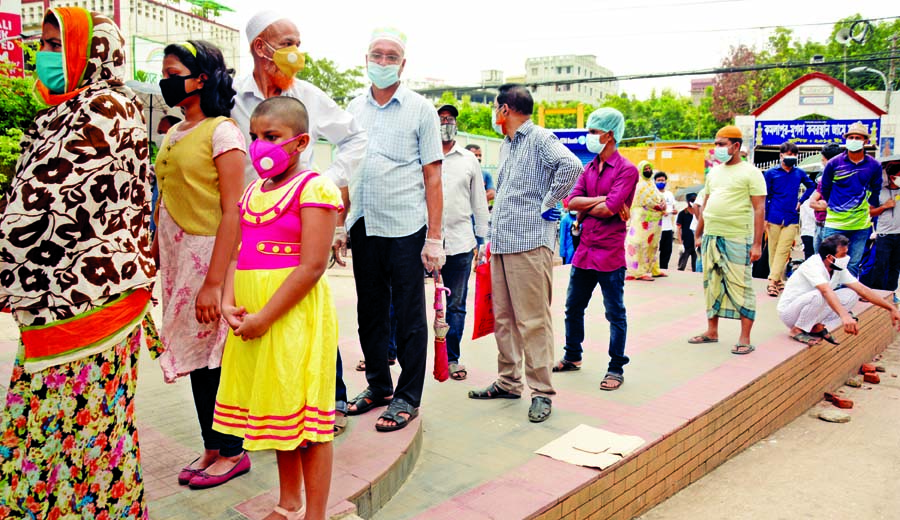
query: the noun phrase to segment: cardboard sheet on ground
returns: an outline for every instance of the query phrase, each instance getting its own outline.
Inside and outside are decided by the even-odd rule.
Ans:
[[[535,453],[547,456],[568,463],[588,467],[603,469],[614,464],[646,443],[641,437],[616,434],[608,431],[582,424],[576,427],[567,433],[538,449]]]

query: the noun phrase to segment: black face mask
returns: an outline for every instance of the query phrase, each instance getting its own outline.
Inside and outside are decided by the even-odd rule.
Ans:
[[[797,162],[797,157],[792,157],[786,156],[782,159],[784,163],[784,165],[788,168],[792,168],[796,166]]]
[[[188,75],[186,76],[170,76],[169,78],[161,79],[159,82],[160,89],[165,102],[170,108],[174,107],[192,95],[199,94],[200,89],[187,93],[185,87],[186,80],[197,76]]]

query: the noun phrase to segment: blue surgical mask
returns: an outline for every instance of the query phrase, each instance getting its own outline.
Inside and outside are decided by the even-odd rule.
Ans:
[[[656,182],[655,184],[658,189],[662,191],[663,190],[664,190],[666,186],[666,182]]]
[[[846,149],[851,152],[857,152],[863,149],[864,145],[864,142],[860,140],[846,140],[845,145]]]
[[[592,153],[600,155],[605,148],[607,143],[601,143],[599,139],[600,135],[598,134],[590,134],[590,133],[586,135],[586,148]]]
[[[380,89],[385,89],[395,84],[399,81],[399,75],[400,65],[381,65],[374,62],[368,62],[367,73],[369,78],[376,87]]]
[[[493,110],[492,108],[492,129],[499,134],[504,135],[504,132],[501,125],[497,123],[497,111],[495,107]]]
[[[66,90],[66,84],[62,52],[38,51],[36,55],[36,69],[38,77],[51,93],[56,94],[63,94]]]
[[[728,147],[716,147],[714,151],[714,155],[717,160],[723,163],[726,163],[730,161],[732,157],[732,154],[728,153]]]

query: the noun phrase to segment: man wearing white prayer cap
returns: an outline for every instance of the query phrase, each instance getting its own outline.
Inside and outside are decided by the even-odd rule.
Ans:
[[[231,114],[249,142],[250,117],[257,105],[266,99],[281,95],[298,99],[305,105],[309,115],[309,133],[312,144],[323,138],[338,147],[332,164],[322,172],[340,188],[346,205],[349,199],[347,188],[351,177],[358,167],[365,154],[367,141],[365,132],[349,113],[340,107],[320,89],[310,83],[294,77],[304,68],[305,55],[298,50],[300,36],[296,25],[276,11],[262,11],[253,16],[247,23],[246,33],[254,63],[252,74],[237,79],[233,84],[236,90],[235,105]],[[334,251],[339,265],[345,265],[340,256],[341,250],[346,243],[346,233],[342,224],[347,213],[341,213],[335,234]],[[305,167],[313,168],[313,155],[315,146],[308,146],[301,154],[301,162]],[[245,169],[245,184],[255,179],[258,175],[247,158]]]
[[[360,343],[365,359],[367,387],[349,403],[348,415],[356,415],[387,406],[375,425],[377,430],[387,432],[405,428],[418,414],[426,371],[428,334],[423,273],[442,267],[445,257],[442,235],[442,161],[444,157],[437,112],[429,101],[401,84],[400,78],[405,62],[406,37],[396,29],[384,28],[374,31],[366,54],[367,74],[373,85],[348,104],[348,109],[366,130],[370,139],[366,155],[358,174],[351,179],[347,225],[353,244],[353,267],[358,301],[357,312]],[[390,332],[390,310],[392,306],[396,317],[397,360],[402,369],[395,388],[388,360],[388,343]]]

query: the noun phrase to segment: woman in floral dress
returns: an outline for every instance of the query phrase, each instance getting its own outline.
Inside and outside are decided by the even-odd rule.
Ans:
[[[46,13],[36,66],[40,80],[35,89],[50,107],[40,112],[23,137],[21,154],[0,225],[0,306],[11,311],[22,334],[0,424],[0,518],[95,518],[138,519],[147,518],[134,413],[139,345],[144,337],[156,338],[148,312],[155,268],[150,249],[150,187],[147,134],[139,103],[122,82],[126,72],[124,38],[111,20],[81,8],[52,8]]]
[[[650,281],[654,280],[652,269],[658,249],[662,229],[662,218],[664,214],[665,204],[662,194],[652,182],[653,166],[649,161],[641,161],[638,165],[638,170],[642,173],[639,178],[631,208],[631,214],[628,233],[626,237],[626,280],[635,280]]]

